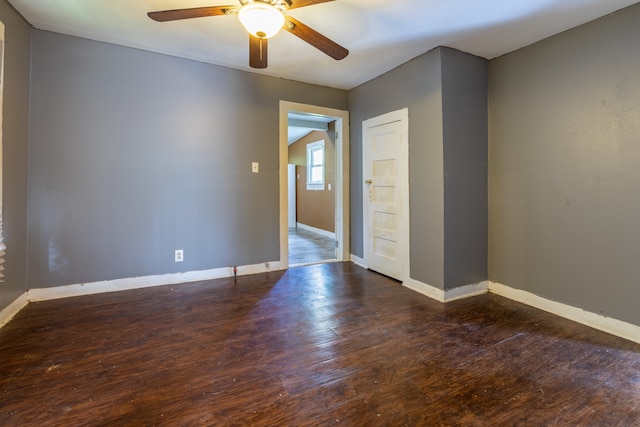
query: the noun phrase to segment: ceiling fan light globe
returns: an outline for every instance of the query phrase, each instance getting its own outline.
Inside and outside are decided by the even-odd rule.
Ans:
[[[281,11],[267,3],[251,3],[241,8],[238,14],[238,18],[247,31],[253,35],[260,38],[269,38],[274,36],[283,27],[285,20],[283,13]]]

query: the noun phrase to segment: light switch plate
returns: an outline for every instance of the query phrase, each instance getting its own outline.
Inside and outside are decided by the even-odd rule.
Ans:
[[[252,162],[252,172],[254,173],[258,173],[259,171],[259,163],[257,162]]]

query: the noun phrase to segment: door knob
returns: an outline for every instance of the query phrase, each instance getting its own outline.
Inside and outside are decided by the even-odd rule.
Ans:
[[[370,179],[368,179],[363,182],[368,185],[372,184],[372,180]]]

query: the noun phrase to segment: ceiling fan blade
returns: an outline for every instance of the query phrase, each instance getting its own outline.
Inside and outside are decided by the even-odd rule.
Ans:
[[[329,39],[323,35],[290,16],[286,16],[286,21],[283,28],[303,40],[315,47],[329,56],[339,61],[348,55],[349,51],[345,48]]]
[[[202,7],[182,9],[169,10],[150,12],[147,15],[152,19],[159,22],[164,22],[178,20],[212,16],[225,15],[229,11],[239,9],[235,6],[211,6],[209,7]]]
[[[299,8],[302,7],[309,6],[317,4],[329,2],[335,0],[289,0],[290,4],[289,9]]]
[[[259,38],[249,34],[250,39],[249,52],[250,50],[249,59],[250,67],[260,69],[268,68],[267,67],[268,39],[264,38]]]

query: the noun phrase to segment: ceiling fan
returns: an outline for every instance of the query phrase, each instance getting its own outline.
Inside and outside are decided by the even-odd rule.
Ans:
[[[155,21],[162,22],[203,17],[225,15],[237,15],[240,21],[249,33],[250,38],[249,49],[249,63],[252,68],[267,68],[267,55],[268,39],[276,34],[279,30],[283,29],[305,41],[336,60],[340,60],[346,57],[350,51],[292,17],[286,14],[288,10],[327,2],[335,0],[239,0],[241,6],[212,6],[149,12],[148,16]]]

